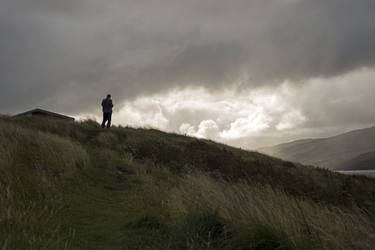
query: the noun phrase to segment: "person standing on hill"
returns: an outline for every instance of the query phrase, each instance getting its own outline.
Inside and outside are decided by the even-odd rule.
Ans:
[[[101,127],[103,128],[107,127],[108,129],[111,125],[112,111],[113,105],[114,107],[111,97],[110,93],[109,95],[108,93],[107,97],[102,100],[102,104],[103,116],[103,121]]]

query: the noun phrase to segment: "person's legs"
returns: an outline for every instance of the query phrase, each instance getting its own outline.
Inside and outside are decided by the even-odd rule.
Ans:
[[[103,120],[101,126],[103,128],[105,128],[106,118],[106,113],[103,113]]]
[[[110,128],[111,124],[111,119],[112,113],[108,113],[107,120],[108,121],[107,124],[107,128]]]

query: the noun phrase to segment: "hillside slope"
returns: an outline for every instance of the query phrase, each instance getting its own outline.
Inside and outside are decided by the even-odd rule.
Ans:
[[[340,170],[374,170],[375,168],[375,151],[370,151],[372,152],[365,153],[353,158],[346,162],[340,165]]]
[[[204,140],[152,130],[117,127],[102,130],[96,122],[69,123],[47,120],[2,117],[0,121],[0,248],[5,249],[227,249],[370,249],[375,243],[375,183],[373,179],[362,177],[353,177],[291,163],[254,152],[249,152]]]
[[[337,170],[348,169],[348,162],[351,161],[351,166],[350,170],[355,170],[362,169],[360,162],[354,163],[353,161],[359,156],[375,150],[375,127],[353,131],[333,137],[318,139],[311,139],[303,140],[282,144],[272,147],[259,149],[259,151],[277,157],[295,162],[299,162],[304,164],[317,166]],[[371,169],[375,169],[374,165]]]

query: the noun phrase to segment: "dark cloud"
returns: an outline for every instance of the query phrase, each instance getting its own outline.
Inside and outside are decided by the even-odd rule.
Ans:
[[[204,86],[212,89],[221,88],[238,81],[253,87],[268,84],[277,84],[286,79],[296,82],[303,82],[308,78],[337,76],[364,67],[373,67],[375,60],[375,2],[371,0],[354,1],[350,0],[235,0],[231,1],[217,0],[192,1],[160,0],[153,1],[87,0],[62,1],[54,0],[5,0],[0,2],[0,112],[13,112],[36,106],[44,106],[67,112],[88,112],[95,106],[98,99],[107,92],[113,93],[118,101],[175,87],[191,85]]]

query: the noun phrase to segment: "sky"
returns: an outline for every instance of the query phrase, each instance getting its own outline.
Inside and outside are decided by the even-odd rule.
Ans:
[[[108,93],[112,94],[115,105],[113,120],[115,124],[154,128],[213,140],[248,149],[252,149],[298,139],[330,136],[354,129],[375,125],[375,0],[365,0],[155,0],[0,0],[0,113],[13,114],[38,107],[83,118],[101,119],[100,101]]]

